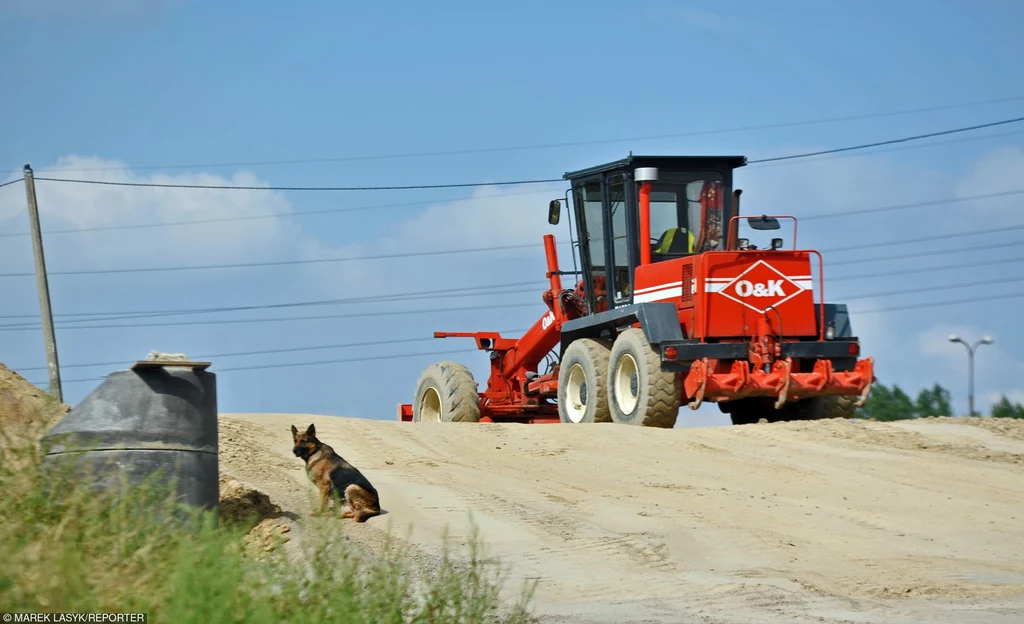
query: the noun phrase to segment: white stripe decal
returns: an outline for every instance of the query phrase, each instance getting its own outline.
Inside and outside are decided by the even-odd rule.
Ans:
[[[651,292],[639,293],[634,294],[633,301],[635,303],[650,302],[673,298],[681,298],[683,294],[683,290],[682,286],[674,286],[676,287],[667,288]]]
[[[677,281],[675,282],[667,283],[649,287],[642,288],[635,291],[635,294],[647,293],[667,288],[678,287],[682,285],[682,281]]]

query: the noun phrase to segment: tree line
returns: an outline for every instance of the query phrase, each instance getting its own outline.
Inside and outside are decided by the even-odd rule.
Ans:
[[[914,399],[895,383],[891,388],[875,381],[865,406],[857,410],[857,418],[873,419],[879,421],[887,421],[944,416],[953,416],[952,400],[950,391],[936,383],[930,388],[923,388]],[[1005,395],[1001,395],[1001,399],[991,406],[990,417],[1017,418],[1024,418],[1024,405],[1009,400]]]

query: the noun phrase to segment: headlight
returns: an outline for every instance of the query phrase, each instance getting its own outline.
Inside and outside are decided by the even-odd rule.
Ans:
[[[825,336],[826,340],[833,340],[835,337],[835,329],[834,322],[830,321],[827,326],[825,332]]]

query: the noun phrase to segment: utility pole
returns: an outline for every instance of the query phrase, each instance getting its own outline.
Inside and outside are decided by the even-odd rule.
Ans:
[[[33,170],[27,162],[24,167],[24,180],[27,198],[31,235],[33,247],[42,325],[44,337],[50,386],[50,391],[59,401],[63,402],[62,390],[52,314],[39,217],[34,181]]]
[[[968,352],[968,387],[969,409],[969,416],[975,416],[974,403],[974,357],[976,349],[983,344],[991,344],[995,341],[990,337],[984,337],[971,345],[958,336],[954,334],[949,336],[949,341],[951,342],[963,344],[966,348]]]

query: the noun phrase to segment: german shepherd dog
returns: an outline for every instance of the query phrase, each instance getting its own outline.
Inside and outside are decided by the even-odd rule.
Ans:
[[[317,488],[319,493],[319,507],[314,515],[321,515],[327,507],[330,497],[341,503],[342,518],[352,518],[358,523],[364,522],[369,518],[380,514],[378,493],[362,473],[336,453],[332,447],[320,441],[316,436],[314,424],[310,424],[306,431],[300,434],[295,425],[291,427],[294,442],[293,451],[294,455],[304,460],[307,475]]]

